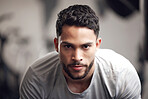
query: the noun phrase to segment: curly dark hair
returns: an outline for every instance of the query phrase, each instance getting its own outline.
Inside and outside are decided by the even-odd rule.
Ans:
[[[86,27],[90,29],[94,30],[94,32],[97,38],[99,34],[99,19],[93,10],[87,5],[73,5],[71,6],[70,6],[67,8],[63,10],[58,14],[58,18],[56,23],[56,27],[57,37],[59,37],[61,35],[62,31],[62,27],[65,25],[74,26],[72,25],[76,26],[81,27]]]

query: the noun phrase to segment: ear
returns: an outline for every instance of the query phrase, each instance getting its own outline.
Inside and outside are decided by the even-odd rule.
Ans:
[[[97,48],[101,48],[100,47],[102,40],[101,38],[97,38],[96,45]]]
[[[56,38],[54,38],[54,45],[57,52],[58,52],[58,39]]]

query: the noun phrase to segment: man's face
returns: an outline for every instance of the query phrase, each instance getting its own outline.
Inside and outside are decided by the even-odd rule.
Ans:
[[[85,27],[80,27],[64,25],[62,29],[62,33],[58,40],[59,41],[55,40],[55,44],[56,48],[59,53],[61,62],[63,66],[63,71],[65,75],[67,75],[74,80],[82,79],[86,77],[91,71],[92,67],[94,67],[94,63],[95,53],[98,46],[99,48],[100,42],[101,44],[101,39],[96,39],[96,34],[95,36],[94,31]]]

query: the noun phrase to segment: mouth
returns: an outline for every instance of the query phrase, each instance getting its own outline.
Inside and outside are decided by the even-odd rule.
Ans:
[[[85,66],[79,65],[72,65],[71,67],[74,71],[78,71],[77,72],[82,70],[84,67]]]

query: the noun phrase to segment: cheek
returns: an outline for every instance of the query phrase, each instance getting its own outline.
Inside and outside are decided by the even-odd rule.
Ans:
[[[71,57],[70,53],[60,50],[60,59],[65,65],[68,64],[71,58]]]
[[[91,62],[93,59],[94,61],[95,55],[95,50],[92,50],[87,53],[85,53],[85,55],[86,61]]]

